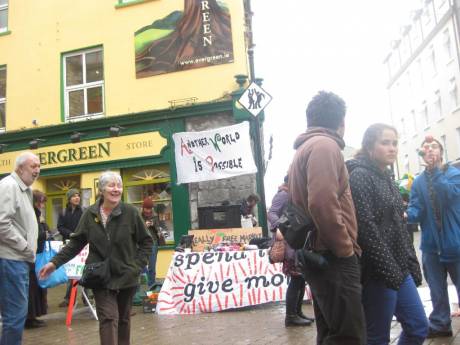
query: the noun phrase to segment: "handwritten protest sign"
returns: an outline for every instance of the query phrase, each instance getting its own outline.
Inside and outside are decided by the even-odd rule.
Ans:
[[[284,300],[287,287],[286,277],[282,272],[282,263],[270,264],[268,258],[268,250],[255,250],[252,251],[212,252],[196,253],[175,253],[158,299],[157,310],[158,314],[196,314],[206,312],[213,312]]]
[[[262,237],[262,228],[258,227],[254,228],[241,228],[219,229],[191,230],[187,233],[190,235],[194,235],[193,242],[193,251],[203,251],[206,247],[223,242],[239,243],[243,243],[248,244],[250,240],[254,238],[258,238]]]
[[[183,132],[173,134],[177,173],[177,183],[186,183],[220,179],[232,177],[245,174],[256,173],[257,171],[252,154],[249,132],[249,122],[244,122],[239,124],[201,132]]]
[[[69,279],[74,279],[79,280],[81,277],[85,263],[89,250],[89,245],[86,245],[81,251],[78,255],[64,265],[66,273]],[[58,252],[60,251],[64,244],[60,241],[51,241],[51,247]]]

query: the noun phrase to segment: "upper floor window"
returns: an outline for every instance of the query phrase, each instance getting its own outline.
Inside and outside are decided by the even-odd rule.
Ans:
[[[446,57],[447,62],[448,62],[453,58],[452,45],[451,39],[450,37],[450,33],[449,29],[446,29],[443,33],[443,44],[444,50]]]
[[[448,155],[447,144],[446,135],[441,135],[441,140],[443,147],[443,151],[444,157],[443,157],[445,162],[448,162]]]
[[[436,62],[436,58],[435,51],[432,46],[431,46],[428,52],[428,66],[432,75],[435,75],[437,71]]]
[[[420,111],[420,113],[422,120],[423,125],[425,129],[429,127],[430,124],[429,117],[428,109],[426,101],[423,101],[422,104]]]
[[[417,125],[417,117],[416,113],[414,109],[412,109],[410,113],[410,117],[409,121],[411,124],[411,133],[412,135],[416,135],[418,130]]]
[[[0,67],[0,128],[5,128],[6,118],[5,113],[6,115],[6,67]]]
[[[456,78],[454,77],[450,79],[449,92],[450,102],[451,110],[454,110],[459,107],[458,91],[456,80]]]
[[[101,48],[97,48],[75,53],[71,53],[63,55],[64,75],[64,82],[65,114],[67,120],[87,118],[89,116],[102,115],[104,112],[104,83],[103,60],[103,52]]]
[[[436,91],[435,92],[433,106],[434,113],[434,117],[436,120],[441,118],[442,116],[442,107],[440,91],[438,90]]]
[[[0,33],[5,32],[8,30],[8,0],[0,0]]]

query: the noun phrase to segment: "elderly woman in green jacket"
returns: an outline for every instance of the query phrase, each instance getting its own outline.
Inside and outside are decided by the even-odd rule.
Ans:
[[[121,176],[114,172],[108,171],[101,174],[99,181],[100,198],[84,212],[74,234],[70,236],[70,241],[40,272],[40,279],[44,279],[58,267],[66,263],[75,256],[89,243],[89,253],[85,264],[89,264],[104,261],[110,252],[110,280],[107,285],[93,289],[99,323],[100,340],[102,345],[116,344],[125,345],[130,344],[130,320],[132,300],[135,293],[139,274],[148,261],[152,245],[152,239],[146,228],[138,210],[134,206],[120,202],[123,188]]]

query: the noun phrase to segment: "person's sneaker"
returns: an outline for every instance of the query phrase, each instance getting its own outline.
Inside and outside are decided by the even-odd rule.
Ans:
[[[286,315],[285,320],[285,327],[296,326],[308,326],[312,324],[312,321],[308,320],[302,318],[297,315]]]
[[[432,329],[434,328],[429,327],[429,331],[427,336],[426,338],[428,339],[444,337],[452,337],[453,335],[453,334],[452,330],[443,331]]]

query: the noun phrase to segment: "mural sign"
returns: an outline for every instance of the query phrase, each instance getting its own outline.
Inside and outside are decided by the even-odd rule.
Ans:
[[[184,9],[174,11],[164,18],[157,20],[135,32],[135,53],[136,77],[141,78],[166,73],[210,66],[233,62],[233,48],[230,13],[226,3],[220,0],[184,0]]]
[[[252,251],[209,252],[175,253],[160,293],[158,298],[157,309],[158,314],[196,314],[206,312],[213,312],[284,300],[287,287],[287,278],[282,272],[282,263],[270,264],[268,258],[268,250],[254,250]]]
[[[257,172],[251,148],[248,122],[243,122],[239,124],[200,132],[182,132],[173,134],[178,183],[187,183],[227,178]]]

